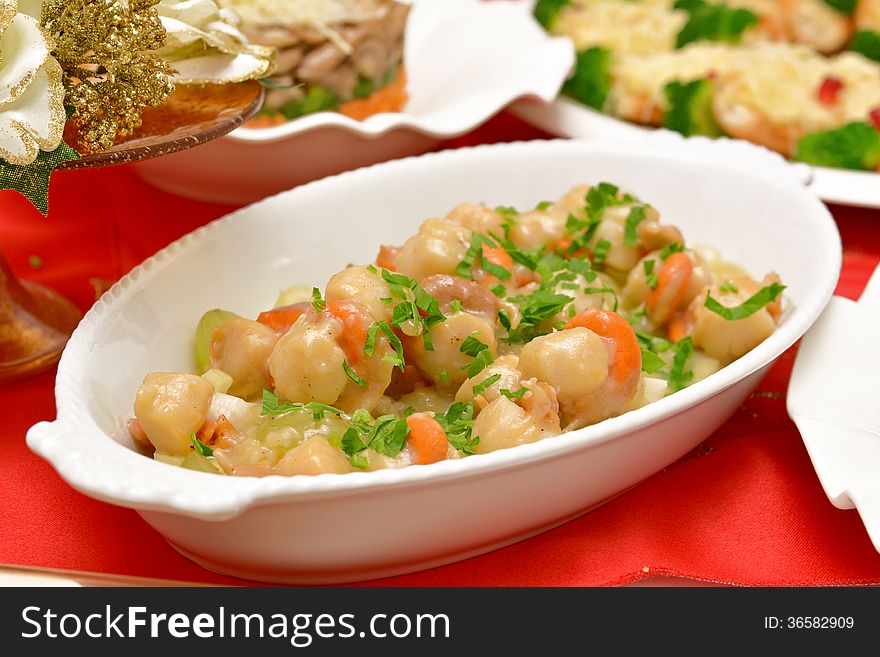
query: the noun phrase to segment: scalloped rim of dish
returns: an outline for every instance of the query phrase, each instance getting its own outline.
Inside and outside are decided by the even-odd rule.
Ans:
[[[549,140],[482,145],[405,158],[335,175],[268,198],[201,227],[164,248],[125,276],[100,298],[75,330],[59,364],[55,390],[58,413],[56,422],[39,422],[28,431],[27,444],[33,451],[49,461],[63,479],[85,494],[117,505],[217,521],[233,518],[254,505],[283,501],[302,496],[326,497],[349,494],[354,490],[428,484],[440,479],[465,477],[527,463],[539,459],[551,459],[591,445],[597,445],[659,421],[711,397],[771,363],[800,338],[825,308],[837,283],[842,257],[840,237],[829,211],[819,203],[805,226],[820,233],[827,250],[822,286],[807,302],[794,309],[785,323],[755,349],[704,380],[649,405],[581,429],[533,443],[452,461],[367,472],[308,476],[228,477],[190,471],[157,462],[116,442],[93,422],[84,402],[82,378],[93,335],[102,320],[130,296],[134,288],[148,284],[152,272],[195,249],[203,238],[222,230],[231,222],[245,219],[251,207],[282,203],[286,196],[334,187],[351,176],[383,175],[406,167],[428,167],[439,160],[475,157],[484,150],[502,150],[510,153],[565,149],[638,156],[637,150],[625,145],[579,140]],[[686,156],[692,142],[682,139],[677,150],[665,139],[655,155],[675,160],[694,161]],[[125,466],[151,473],[154,489],[131,490]],[[783,192],[803,193],[795,178],[771,180],[746,172]],[[114,450],[115,464],[97,459],[91,449]]]
[[[625,141],[654,133],[666,133],[671,131],[661,128],[652,128],[629,122],[596,110],[570,98],[561,95],[542,106],[536,105],[518,105],[511,108],[512,113],[526,122],[552,134],[562,137],[594,139],[600,141]],[[793,168],[811,169],[812,174],[807,187],[826,202],[862,207],[880,208],[880,172],[861,171],[809,165],[791,160],[775,152],[745,140],[720,137],[719,141],[732,140],[765,150],[778,156],[782,162]],[[589,135],[575,130],[560,128],[549,114],[558,108],[567,113],[578,111],[582,120],[590,123]],[[609,136],[598,136],[595,131],[609,131]]]

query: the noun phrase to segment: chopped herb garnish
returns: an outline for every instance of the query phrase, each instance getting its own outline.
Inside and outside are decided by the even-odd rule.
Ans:
[[[665,366],[665,361],[658,355],[642,346],[641,350],[642,360],[642,370],[650,374],[659,370]]]
[[[511,272],[502,266],[491,262],[484,258],[482,260],[482,267],[485,271],[501,280],[505,280],[511,277]]]
[[[322,297],[320,290],[316,287],[313,287],[312,292],[312,305],[315,309],[319,313],[323,312],[326,307],[326,303]]]
[[[728,281],[724,283],[719,287],[720,292],[725,293],[738,293],[739,289],[736,285]]]
[[[600,287],[585,287],[584,292],[589,295],[596,294],[608,294],[612,295],[614,300],[612,310],[617,313],[619,303],[616,291],[608,285]]]
[[[443,369],[439,371],[438,375],[438,379],[441,384],[445,384],[448,383],[449,377],[448,371],[445,369]]]
[[[290,402],[280,403],[277,396],[269,390],[263,389],[261,416],[271,416],[282,415],[293,411],[302,410],[306,410],[311,411],[315,420],[322,420],[325,414],[341,415],[344,411],[329,405],[317,402],[310,402],[306,404]]]
[[[450,310],[454,313],[458,313],[463,312],[464,309],[461,301],[455,298],[450,305]]]
[[[636,335],[638,340],[642,346],[656,353],[661,353],[667,351],[672,347],[672,343],[668,340],[664,338],[643,333],[636,331]]]
[[[508,331],[508,343],[526,343],[538,336],[549,332],[542,328],[542,324],[562,311],[570,303],[574,300],[571,296],[555,292],[553,289],[542,286],[530,294],[513,297],[508,300],[519,306],[521,317],[519,325],[513,330],[510,325],[510,318],[502,315],[503,311],[499,311],[499,320]]]
[[[369,384],[366,380],[359,376],[345,359],[343,362],[343,369],[348,377],[353,381],[360,387],[365,387]]]
[[[646,277],[646,283],[651,290],[656,289],[659,283],[657,275],[654,271],[655,263],[655,259],[648,259],[643,262],[643,267]]]
[[[191,434],[190,439],[193,446],[194,451],[198,454],[204,457],[213,457],[213,449],[198,439],[194,430]]]
[[[381,297],[380,300],[383,304],[388,305],[389,305],[394,302],[392,297]]]
[[[660,258],[665,261],[671,254],[685,251],[685,247],[681,243],[675,242],[671,242],[662,249],[660,254]]]
[[[693,343],[690,337],[686,337],[676,342],[672,347],[674,354],[673,363],[668,378],[668,384],[673,392],[683,389],[690,383],[694,376],[692,371],[686,371],[685,368],[694,348]]]
[[[638,226],[646,217],[646,212],[644,206],[633,206],[628,214],[625,225],[625,229],[624,244],[635,246],[638,242],[638,235],[637,230]]]
[[[503,284],[499,284],[491,288],[492,293],[499,298],[503,298],[506,294],[507,291]]]
[[[512,400],[518,399],[525,395],[529,391],[524,387],[520,387],[518,390],[514,391],[507,389],[501,389],[500,392],[502,395]]]
[[[729,308],[724,306],[708,293],[704,306],[728,321],[733,321],[744,319],[752,315],[777,299],[786,286],[774,283],[763,288],[738,306]]]
[[[479,443],[479,436],[472,436],[474,408],[472,403],[455,402],[445,413],[435,415],[434,419],[439,423],[446,433],[449,443],[460,452],[466,455],[474,454],[474,449]]]
[[[596,243],[593,255],[593,264],[600,265],[605,262],[612,246],[610,241],[603,238]]]
[[[545,211],[555,204],[551,201],[541,201],[536,205],[535,209],[541,211]]]
[[[392,458],[396,457],[403,448],[410,431],[406,418],[391,414],[381,416],[373,420],[367,411],[360,409],[351,417],[353,426],[347,429],[343,435],[340,448],[349,456],[353,466],[361,468],[366,467],[367,463],[366,457],[362,452],[368,448]]]
[[[475,337],[476,333],[468,336],[463,342],[460,348],[460,352],[473,357],[477,356],[481,351],[488,349],[488,345],[484,343]]]
[[[476,233],[472,236],[472,241],[463,258],[457,266],[455,270],[455,275],[468,280],[472,280],[472,270],[477,261],[482,256],[482,246],[485,239],[483,235]]]
[[[371,264],[366,267],[369,272],[373,274],[377,274],[378,272],[377,268],[372,264]]]
[[[488,377],[478,384],[474,385],[473,390],[474,396],[479,395],[486,391],[487,389],[501,378],[501,374],[495,374]]]
[[[393,307],[391,325],[380,322],[380,326],[398,352],[402,370],[403,356],[402,346],[398,351],[399,338],[393,333],[391,327],[401,328],[403,324],[410,324],[415,330],[417,335],[421,335],[426,350],[433,351],[430,332],[433,325],[444,322],[446,318],[440,310],[438,301],[425,291],[414,279],[382,269],[382,278],[387,282],[393,295],[401,300]]]

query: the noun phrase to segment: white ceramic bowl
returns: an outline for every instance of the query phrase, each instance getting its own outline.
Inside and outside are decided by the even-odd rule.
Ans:
[[[577,141],[532,142],[476,147],[390,162],[312,183],[239,211],[190,234],[154,256],[109,290],[88,314],[73,335],[59,365],[56,389],[58,420],[36,425],[28,432],[28,446],[49,461],[70,485],[95,498],[135,509],[178,550],[211,569],[258,580],[304,583],[351,581],[411,571],[491,550],[550,528],[626,490],[695,447],[737,409],[772,362],[805,332],[829,301],[842,262],[839,235],[827,210],[782,166],[756,149],[730,143],[728,156],[708,163],[700,141],[663,141],[638,148]],[[291,477],[241,478],[204,474],[156,462],[133,451],[121,427],[144,375],[149,371],[191,369],[193,329],[204,309],[222,307],[253,315],[272,304],[279,289],[297,283],[322,285],[344,263],[371,261],[380,243],[400,243],[423,219],[444,213],[461,201],[533,207],[539,200],[556,198],[578,182],[615,181],[653,204],[693,242],[714,244],[756,276],[775,269],[787,285],[785,313],[777,331],[749,354],[709,378],[645,408],[542,442],[454,461],[369,473]]]
[[[407,26],[404,55],[409,100],[402,112],[378,114],[359,122],[335,112],[319,112],[267,129],[240,128],[229,135],[195,149],[138,163],[135,170],[148,182],[166,191],[196,199],[238,204],[255,201],[295,185],[373,163],[425,152],[442,141],[471,131],[516,99],[530,97],[548,102],[555,98],[574,62],[574,49],[569,39],[548,36],[531,15],[529,1],[486,2],[482,0],[415,0]]]

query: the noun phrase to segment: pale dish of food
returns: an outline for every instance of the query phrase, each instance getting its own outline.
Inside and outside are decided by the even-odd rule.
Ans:
[[[380,112],[399,112],[406,102],[405,75],[402,67],[405,27],[410,8],[409,3],[392,0],[224,0],[224,5],[235,10],[241,18],[243,31],[253,43],[274,47],[278,50],[275,73],[264,82],[269,89],[261,113],[248,123],[249,127],[267,127],[319,111],[338,111],[354,119],[363,119]]]
[[[774,272],[757,281],[713,248],[687,245],[681,231],[648,203],[608,182],[574,187],[562,197],[527,210],[462,203],[440,218],[429,218],[401,246],[382,246],[374,263],[350,265],[333,275],[324,287],[292,287],[281,293],[276,306],[250,319],[220,308],[205,313],[195,330],[196,373],[163,371],[147,375],[137,393],[128,432],[157,460],[195,470],[241,476],[337,474],[427,464],[518,446],[569,432],[646,405],[702,379],[749,352],[774,332],[780,316],[783,286]]]
[[[550,33],[570,37],[578,51],[576,70],[564,89],[566,95],[594,109],[637,124],[671,129],[686,135],[729,136],[759,144],[795,160],[825,167],[875,171],[880,167],[880,2],[876,0],[635,0],[539,0],[534,13]]]

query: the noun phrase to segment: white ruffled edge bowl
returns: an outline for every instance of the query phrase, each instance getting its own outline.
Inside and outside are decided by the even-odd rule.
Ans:
[[[407,26],[404,60],[407,70],[408,103],[401,112],[376,114],[360,122],[336,112],[320,112],[267,128],[239,128],[227,136],[191,151],[140,163],[135,167],[141,177],[163,190],[195,199],[239,204],[254,201],[299,184],[358,167],[427,151],[441,141],[469,132],[518,99],[531,98],[547,103],[555,99],[574,62],[574,49],[569,39],[549,36],[531,16],[529,1],[439,0],[415,0]]]
[[[691,450],[736,410],[773,361],[805,333],[825,307],[835,287],[841,263],[840,238],[829,212],[779,158],[743,143],[665,138],[633,146],[562,140],[482,146],[390,162],[316,182],[266,200],[199,229],[156,254],[111,288],[85,316],[61,358],[56,384],[57,421],[36,424],[27,434],[28,447],[44,458],[76,489],[100,500],[136,509],[181,552],[214,569],[255,579],[307,583],[347,581],[410,571],[485,551],[551,527],[623,491]],[[586,178],[617,180],[652,201],[667,217],[691,215],[684,227],[701,242],[703,217],[716,236],[735,234],[719,246],[752,269],[776,262],[789,290],[783,321],[775,333],[749,353],[704,381],[641,409],[559,437],[461,460],[377,472],[295,477],[235,478],[194,472],[153,461],[122,444],[121,432],[108,427],[108,415],[120,424],[141,372],[168,366],[186,367],[186,336],[204,308],[224,305],[249,312],[265,300],[252,298],[246,307],[222,303],[222,286],[197,306],[193,292],[178,293],[182,276],[228,263],[228,248],[244,250],[237,278],[249,271],[246,256],[252,247],[275,249],[286,277],[298,273],[310,281],[317,266],[325,277],[335,269],[321,251],[322,238],[347,232],[350,238],[334,249],[332,261],[361,261],[383,216],[391,233],[372,239],[398,238],[413,228],[398,218],[419,206],[421,215],[450,208],[458,201],[512,202],[524,207]],[[301,256],[277,243],[263,247],[260,235],[281,235],[277,228],[302,214],[324,230],[298,231],[274,242],[294,239]],[[179,307],[167,330],[142,324],[141,308],[163,319]],[[126,339],[154,345],[147,353],[132,353]],[[211,275],[201,272],[192,284],[199,291]],[[387,199],[392,190],[405,195],[390,206]],[[319,211],[340,221],[321,222]],[[751,238],[736,239],[741,225]],[[350,211],[352,198],[359,201],[356,216]],[[375,513],[385,503],[396,512]],[[100,377],[101,367],[109,367],[111,376]]]

